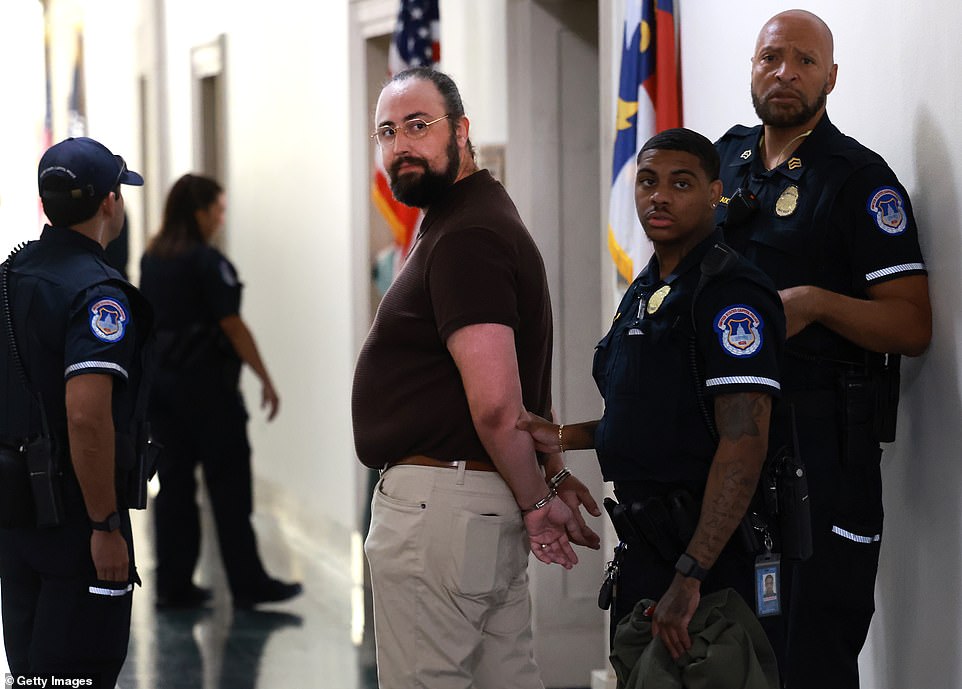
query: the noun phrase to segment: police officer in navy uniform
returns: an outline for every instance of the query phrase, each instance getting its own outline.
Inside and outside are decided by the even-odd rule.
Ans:
[[[882,530],[880,441],[893,441],[898,390],[898,355],[921,355],[931,338],[931,317],[926,274],[909,196],[882,158],[835,128],[825,111],[826,97],[836,84],[832,33],[820,18],[795,9],[775,16],[760,30],[752,62],[752,99],[762,126],[732,128],[718,143],[724,192],[717,219],[724,222],[726,240],[772,278],[785,306],[788,336],[783,372],[783,403],[775,414],[773,444],[790,442],[790,417],[794,415],[801,459],[808,467],[814,555],[795,568],[788,616],[788,656],[781,669],[791,689],[859,686],[857,661],[874,609],[874,589]]]
[[[253,507],[251,452],[246,429],[248,416],[239,386],[242,363],[246,363],[262,382],[262,403],[271,421],[279,410],[279,397],[252,334],[240,313],[243,286],[232,263],[211,244],[223,226],[226,207],[225,191],[215,179],[188,173],[177,180],[168,193],[160,230],[152,239],[141,261],[141,289],[155,309],[157,370],[151,394],[150,417],[153,431],[164,448],[158,463],[160,490],[154,502],[157,567],[157,608],[190,608],[204,605],[212,593],[191,581],[199,557],[201,533],[195,472],[201,465],[217,530],[219,548],[235,607],[243,608],[290,599],[302,591],[300,582],[284,582],[268,575],[260,557],[251,518]]]
[[[717,154],[709,139],[687,129],[673,129],[652,137],[639,152],[635,191],[636,208],[646,234],[653,244],[655,255],[624,294],[610,330],[596,348],[593,373],[606,406],[601,420],[559,426],[529,415],[518,424],[531,433],[542,453],[596,447],[604,478],[614,482],[614,492],[622,508],[659,506],[668,515],[672,499],[682,501],[687,511],[655,533],[629,543],[621,561],[612,616],[612,625],[627,615],[642,598],[656,599],[653,628],[676,659],[692,645],[686,630],[702,594],[731,586],[752,603],[754,552],[733,535],[747,512],[766,454],[771,403],[779,393],[779,359],[785,324],[778,298],[767,277],[721,244],[713,218],[721,192]]]
[[[3,469],[0,484],[0,504],[28,503],[13,514],[5,506],[0,537],[0,583],[5,648],[13,675],[65,675],[92,679],[104,687],[113,687],[127,653],[133,584],[138,583],[128,511],[131,494],[128,485],[144,478],[137,470],[138,438],[142,433],[145,344],[151,325],[150,308],[139,294],[106,260],[104,249],[121,231],[125,208],[121,185],[143,185],[143,178],[100,143],[88,138],[70,138],[49,148],[39,163],[39,192],[49,221],[39,240],[29,243],[6,262],[0,370],[4,398],[0,424]]]

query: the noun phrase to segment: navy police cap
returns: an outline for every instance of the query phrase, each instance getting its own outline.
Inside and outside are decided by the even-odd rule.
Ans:
[[[88,137],[78,137],[66,139],[50,147],[41,158],[38,170],[38,184],[41,197],[68,194],[73,198],[103,198],[119,184],[138,186],[144,185],[144,181],[141,175],[128,169],[122,157],[114,154],[101,143]],[[46,180],[55,177],[69,181],[66,187],[56,185],[64,191],[44,190]]]

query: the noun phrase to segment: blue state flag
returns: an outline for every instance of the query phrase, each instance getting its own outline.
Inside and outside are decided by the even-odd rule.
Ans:
[[[681,104],[674,6],[672,0],[626,0],[624,17],[613,158],[612,184],[609,202],[608,247],[619,274],[626,282],[631,282],[650,257],[651,249],[637,216],[634,200],[635,161],[639,149],[652,135],[664,129],[681,126]]]

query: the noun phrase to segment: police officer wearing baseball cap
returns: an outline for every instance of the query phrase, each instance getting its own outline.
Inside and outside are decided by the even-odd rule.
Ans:
[[[39,162],[39,194],[50,223],[39,237],[10,255],[0,273],[0,463],[0,584],[5,649],[13,675],[90,677],[101,687],[114,687],[127,652],[133,584],[140,582],[135,568],[128,508],[143,507],[149,461],[144,417],[145,345],[151,322],[150,308],[140,294],[105,260],[105,247],[120,233],[125,215],[121,185],[143,185],[143,178],[100,143],[90,138],[69,138],[49,148]]]

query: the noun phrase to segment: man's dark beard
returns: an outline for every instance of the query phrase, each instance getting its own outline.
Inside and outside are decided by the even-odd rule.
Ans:
[[[814,102],[810,103],[800,99],[800,109],[796,111],[788,111],[770,106],[767,102],[762,102],[753,89],[751,93],[752,103],[757,115],[764,125],[780,128],[787,128],[800,126],[808,122],[825,106],[827,95],[824,88]]]
[[[408,157],[396,159],[389,171],[390,185],[394,197],[403,204],[418,208],[426,208],[442,196],[457,178],[460,163],[456,139],[453,132],[446,149],[448,164],[443,174],[432,171],[426,160],[420,158]],[[404,163],[414,163],[422,166],[423,172],[419,175],[412,173],[398,174],[399,166]]]

